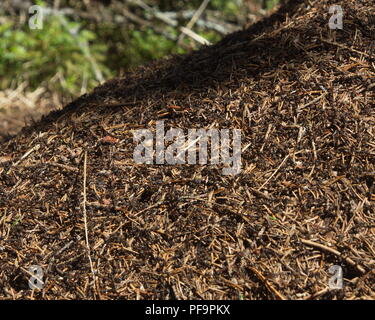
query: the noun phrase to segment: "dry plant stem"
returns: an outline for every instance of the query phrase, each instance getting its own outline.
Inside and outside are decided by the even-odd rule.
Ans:
[[[12,166],[16,166],[22,161],[28,157],[32,152],[37,151],[40,147],[40,145],[38,144],[32,148],[23,155],[19,160],[15,162]]]
[[[34,278],[42,285],[46,284],[44,282],[44,281],[35,274],[32,273],[28,270],[23,267],[20,267],[21,271],[22,270],[30,276]]]
[[[327,293],[328,291],[329,293],[329,288],[325,288],[321,290],[304,298],[304,300],[311,300],[323,295]]]
[[[363,267],[359,265],[350,258],[349,257],[345,257],[338,251],[332,248],[330,248],[326,246],[315,242],[310,240],[302,239],[300,241],[306,245],[314,247],[319,249],[333,254],[343,259],[349,264],[355,267],[360,273],[364,274],[367,272],[366,271]]]
[[[203,45],[210,45],[211,43],[206,39],[192,31],[192,30],[185,27],[181,27],[180,30],[185,34],[193,39]]]
[[[145,10],[148,11],[153,14],[155,18],[157,18],[167,24],[171,26],[175,27],[178,25],[177,21],[171,19],[161,12],[158,11],[154,8],[149,6],[141,0],[134,0],[133,3],[141,7]],[[180,30],[185,34],[193,39],[198,42],[205,45],[209,44],[209,41],[205,39],[191,30],[188,29],[184,27],[181,27]]]
[[[280,300],[287,300],[280,292],[273,287],[271,283],[267,280],[265,276],[262,275],[262,273],[253,267],[250,267],[250,271],[251,269],[256,275],[259,279],[259,280],[263,281],[267,289],[272,293]]]
[[[206,8],[210,0],[203,0],[203,1],[200,6],[186,26],[186,30],[187,29],[191,30]],[[178,41],[179,46],[182,42],[186,34],[182,33],[179,38]]]
[[[263,184],[260,188],[257,189],[257,191],[260,191],[272,178],[280,169],[284,164],[289,157],[291,155],[287,155],[284,159],[279,166],[272,174]]]
[[[336,42],[327,40],[322,38],[321,41],[328,44],[336,46],[343,49],[348,50],[352,52],[357,53],[364,56],[369,57],[370,57],[370,55],[366,53],[347,46]]]
[[[87,198],[86,188],[87,182],[87,151],[85,151],[84,158],[84,165],[83,186],[83,204],[82,202],[84,219],[85,233],[85,237],[88,254],[89,261],[90,263],[90,267],[92,274],[93,278],[94,292],[99,292],[96,287],[96,277],[91,256],[91,252],[89,242],[88,232],[87,221],[87,212],[86,208]]]

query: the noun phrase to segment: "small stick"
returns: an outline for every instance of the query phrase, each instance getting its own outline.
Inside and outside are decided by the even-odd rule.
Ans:
[[[326,91],[325,93],[323,93],[319,96],[315,98],[309,102],[302,106],[299,106],[297,109],[297,111],[300,111],[305,108],[319,101],[319,100],[327,95]]]
[[[271,196],[267,194],[262,192],[250,187],[250,190],[254,192],[256,194],[260,196],[269,200],[272,200],[272,197]]]
[[[259,191],[272,179],[272,178],[279,170],[283,165],[289,157],[289,153],[284,159],[277,169],[273,172],[273,173],[264,183],[261,187],[256,190]]]
[[[87,180],[87,151],[85,151],[84,158],[84,166],[83,187],[83,204],[82,202],[84,219],[85,235],[86,244],[88,251],[88,256],[90,264],[91,271],[93,276],[94,286],[94,291],[95,293],[96,285],[96,278],[95,274],[91,257],[88,234],[87,219],[87,212],[86,208],[87,198],[86,188]]]
[[[200,6],[186,26],[187,29],[191,30],[194,25],[200,17],[206,8],[210,0],[203,0],[203,1]],[[179,37],[178,41],[178,45],[180,45],[182,42],[184,38],[185,34],[183,32]]]
[[[271,284],[258,270],[253,267],[249,267],[251,271],[253,271],[259,279],[259,280],[263,281],[268,290],[275,294],[278,299],[283,300],[287,300],[281,293],[274,288]]]
[[[44,284],[45,284],[43,280],[38,277],[37,275],[32,273],[28,270],[22,267],[20,267],[20,269],[27,273],[29,275],[34,278],[44,286]]]
[[[58,163],[48,162],[49,165],[65,169],[70,171],[77,172],[79,171],[79,169],[74,167]]]
[[[194,32],[192,30],[185,27],[180,27],[180,30],[185,34],[201,44],[206,45],[210,45],[211,43],[211,42]]]
[[[358,50],[354,49],[342,44],[332,41],[331,41],[321,38],[321,41],[325,43],[339,47],[343,49],[349,50],[349,51],[353,52],[366,56],[366,57],[370,57],[370,55],[364,52],[362,52]]]
[[[304,298],[304,300],[311,300],[316,298],[320,296],[325,294],[330,291],[329,288],[324,288],[326,289],[323,289]]]
[[[33,152],[39,150],[40,146],[38,143],[37,145],[36,145],[28,151],[16,162],[12,164],[12,166],[16,166],[22,161],[26,158]]]
[[[300,239],[303,244],[314,247],[319,249],[333,254],[343,259],[349,264],[357,268],[357,269],[361,274],[365,274],[367,272],[366,271],[363,267],[359,265],[349,257],[345,257],[338,251],[332,248],[330,248],[324,245],[317,243],[313,241],[304,239]]]

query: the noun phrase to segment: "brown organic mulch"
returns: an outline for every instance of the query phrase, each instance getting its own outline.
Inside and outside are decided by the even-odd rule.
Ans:
[[[242,31],[229,35],[217,44],[188,55],[161,60],[106,83],[3,143],[0,151],[0,298],[5,299],[33,298],[38,299],[375,299],[375,263],[375,114],[374,1],[325,1],[310,0],[290,2],[269,18]],[[155,128],[156,120],[164,119],[166,128],[236,128],[242,130],[242,172],[233,176],[222,175],[222,165],[157,165],[135,164],[133,160],[133,130],[140,128]],[[328,29],[329,6],[340,3],[344,11],[344,30]],[[43,271],[43,290],[30,290],[28,285],[30,265],[39,265]],[[333,264],[343,267],[344,285],[343,290],[330,290],[328,285],[332,275],[328,271]]]
[[[61,108],[62,101],[61,103],[57,93],[52,94],[48,92],[43,88],[39,88],[34,91],[25,91],[28,85],[27,83],[23,83],[15,89],[8,89],[0,92],[0,143],[7,139],[11,135],[15,135],[28,123],[34,123],[42,118],[42,116],[54,110]]]

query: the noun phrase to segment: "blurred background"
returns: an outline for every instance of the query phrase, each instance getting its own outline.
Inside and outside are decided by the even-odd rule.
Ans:
[[[141,64],[173,54],[183,54],[218,41],[225,35],[248,26],[273,12],[278,4],[279,0],[109,0],[48,0],[38,1],[16,0],[0,0],[0,140],[19,131],[25,124],[37,120],[44,114],[61,107],[75,98],[107,80],[132,70]],[[43,8],[42,18],[30,9],[34,4]],[[30,20],[39,27],[33,30],[29,24]]]

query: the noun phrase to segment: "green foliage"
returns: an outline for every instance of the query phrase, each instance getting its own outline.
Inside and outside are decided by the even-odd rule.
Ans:
[[[178,53],[184,53],[184,49],[177,47],[175,42],[166,38],[165,36],[156,33],[150,28],[143,30],[133,30],[129,32],[130,40],[128,47],[125,51],[125,63],[130,66],[142,64],[144,62],[153,60],[161,58],[167,55]]]
[[[234,17],[240,14],[241,7],[242,3],[242,1],[238,1],[216,0],[211,0],[210,5],[211,8],[222,11],[225,15],[229,16]]]
[[[159,9],[163,11],[167,11],[171,10],[172,11],[176,10],[191,9],[196,10],[201,4],[203,0],[178,0],[180,1],[172,0],[149,0],[147,2],[154,6],[157,5]],[[211,0],[208,5],[208,9],[219,10],[221,11],[223,15],[236,15],[240,13],[240,9],[243,4],[243,0]]]
[[[13,22],[9,22],[0,26],[0,74],[5,76],[0,80],[0,89],[14,86],[24,81],[28,82],[31,89],[35,89],[41,85],[47,86],[51,89],[76,94],[79,90],[83,82],[87,80],[87,87],[92,89],[98,82],[95,77],[94,67],[90,59],[89,54],[96,62],[97,66],[104,75],[109,76],[111,72],[104,66],[106,47],[102,44],[95,44],[96,36],[92,31],[82,30],[73,35],[72,30],[79,30],[80,26],[78,23],[67,21],[66,18],[50,17],[44,21],[43,28],[33,30],[26,26],[20,28]],[[91,43],[89,52],[87,44]]]
[[[272,9],[274,7],[279,4],[280,0],[267,0],[265,1],[266,9],[268,10]]]
[[[186,36],[181,46],[177,45],[176,41],[169,38],[178,38],[180,32],[178,27],[171,27],[155,19],[151,22],[156,28],[147,27],[136,24],[119,25],[111,24],[82,22],[78,23],[65,16],[53,16],[45,15],[42,29],[31,30],[27,23],[20,26],[16,22],[15,17],[0,25],[0,90],[17,86],[21,83],[27,81],[31,90],[41,86],[65,94],[78,95],[82,88],[90,90],[97,85],[102,75],[104,80],[130,68],[171,54],[180,54],[199,47],[199,45]],[[211,0],[206,11],[220,13],[222,21],[239,23],[239,17],[246,15],[246,10],[243,10],[244,0]],[[144,0],[150,5],[163,11],[194,10],[200,6],[203,0]],[[213,43],[221,39],[221,35],[214,31],[194,25],[194,31]],[[269,8],[277,4],[279,0],[264,0],[263,2]],[[179,25],[186,25],[187,21],[178,19]],[[44,1],[38,0],[36,4],[43,5]],[[136,14],[143,15],[140,10]]]

